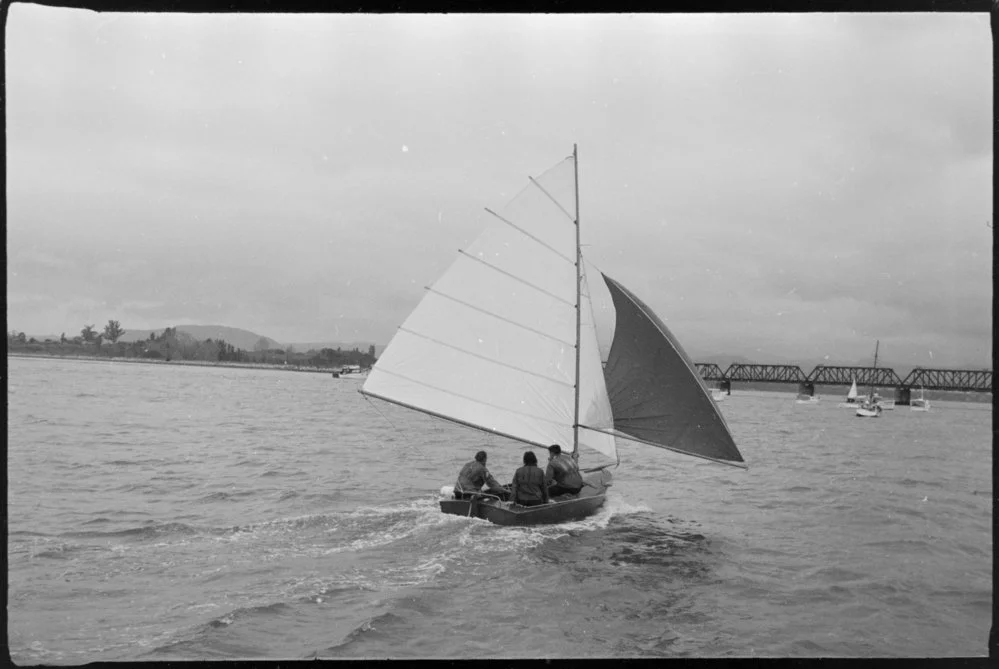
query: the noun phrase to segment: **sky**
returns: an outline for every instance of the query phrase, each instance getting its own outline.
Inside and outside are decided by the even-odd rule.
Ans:
[[[760,362],[820,360],[843,364],[870,360],[877,339],[883,359],[911,366],[992,368],[992,43],[987,14],[393,15],[120,14],[17,4],[10,8],[6,33],[7,210],[7,328],[34,334],[77,334],[84,325],[118,320],[127,331],[190,323],[240,327],[282,342],[329,341],[386,343],[432,283],[476,236],[490,216],[536,176],[579,148],[580,220],[586,259],[636,293],[660,316],[692,356],[733,355]]]

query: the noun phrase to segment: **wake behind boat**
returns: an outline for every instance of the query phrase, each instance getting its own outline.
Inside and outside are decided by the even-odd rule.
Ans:
[[[624,439],[744,468],[745,464],[708,389],[679,343],[653,311],[619,282],[601,274],[613,301],[615,320],[614,335],[606,365],[602,365],[589,286],[580,246],[578,163],[574,153],[530,184],[499,213],[492,212],[486,228],[427,292],[383,352],[361,389],[362,394],[531,446],[561,445],[578,461],[582,449],[590,457],[602,455],[606,464],[582,470],[585,485],[578,494],[560,497],[545,505],[522,508],[483,492],[470,499],[441,499],[443,513],[482,518],[501,525],[517,525],[562,522],[592,515],[603,505],[611,477],[606,468],[620,463],[616,438]]]

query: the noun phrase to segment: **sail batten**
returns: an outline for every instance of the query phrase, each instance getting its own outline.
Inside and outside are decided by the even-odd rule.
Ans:
[[[575,303],[569,302],[563,299],[559,296],[539,286],[533,284],[477,257],[469,255],[464,250],[458,250],[462,255],[489,268],[544,294],[566,304],[568,306],[575,308]]]
[[[426,389],[446,394],[464,400],[471,401],[489,408],[505,412],[534,420],[542,421],[551,423],[555,425],[560,425],[559,421],[526,412],[513,410],[502,406],[451,391],[393,372],[382,370],[382,372],[391,375],[422,387]],[[480,425],[470,423],[468,424],[492,431],[490,428]],[[390,398],[380,397],[380,399],[390,400]]]
[[[554,254],[561,258],[568,263],[573,263],[573,260],[562,253],[550,245],[534,236],[529,232],[488,208],[484,209],[493,216],[524,235],[533,240],[543,247],[549,250]]]
[[[561,344],[568,347],[575,346],[571,342],[556,337],[537,329],[531,327],[476,306],[460,299],[437,290],[432,287],[428,287],[427,291],[456,303],[466,308],[505,322],[540,336],[548,338]]]
[[[566,381],[548,376],[525,368],[488,357],[438,340],[415,331],[400,327],[400,330],[438,345],[485,361],[494,364],[501,366],[548,381],[561,384],[568,387],[573,385]]]
[[[565,215],[570,222],[575,222],[576,217],[569,213],[558,200],[554,198],[551,194],[532,177],[529,177],[531,183],[535,186],[551,200]]]

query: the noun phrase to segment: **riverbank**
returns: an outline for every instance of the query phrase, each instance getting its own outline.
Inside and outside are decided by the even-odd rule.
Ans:
[[[139,364],[194,366],[274,370],[278,371],[319,373],[332,374],[335,370],[331,368],[323,367],[295,365],[220,361],[172,360],[168,361],[160,359],[119,357],[76,356],[70,355],[66,356],[24,353],[8,353],[8,357],[44,359],[55,359],[100,362]]]

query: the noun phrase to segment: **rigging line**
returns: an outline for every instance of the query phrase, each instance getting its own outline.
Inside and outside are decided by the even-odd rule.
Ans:
[[[385,421],[397,432],[401,434],[405,434],[403,430],[397,426],[384,414],[379,410],[376,403],[372,401],[370,397],[363,393],[361,393],[366,401],[379,415]],[[413,446],[411,449],[419,454],[422,459],[427,459],[426,455],[418,446]]]
[[[511,364],[499,361],[463,348],[458,347],[417,332],[400,326],[398,329],[412,335],[465,354],[520,372],[534,376],[543,380],[562,385],[568,388],[573,388],[572,384],[565,381],[547,376],[530,370],[515,366]]]
[[[528,177],[532,183],[554,203],[566,216],[569,220],[574,223],[576,222],[576,218],[569,214],[561,204],[542,186],[532,177]]]
[[[459,253],[465,257],[480,263],[489,268],[513,279],[527,286],[571,307],[576,305],[551,292],[527,281],[480,258],[476,256],[469,254],[463,250],[459,249]]]
[[[381,368],[380,372],[399,378],[403,379],[411,383],[455,397],[518,416],[520,416],[540,421],[562,427],[567,425],[558,421],[528,413],[518,411],[494,404],[472,397],[429,384],[420,381],[399,373]],[[496,432],[490,428],[480,428],[490,432]],[[435,415],[428,411],[423,411],[427,413]],[[447,418],[445,415],[440,417]],[[424,410],[413,407],[418,410]]]
[[[610,431],[597,428],[589,428],[595,431],[602,432],[620,438],[660,448],[726,465],[737,467],[748,471],[749,467],[747,463],[739,461],[731,461],[700,454],[690,451],[682,450],[678,448],[657,443],[632,436],[616,430],[612,432]]]
[[[486,211],[498,219],[539,244],[569,263],[572,264],[573,261],[568,257],[552,246],[500,215],[488,208],[485,208]]]
[[[503,317],[488,311],[464,301],[439,291],[431,287],[426,287],[427,291],[452,301],[468,308],[479,312],[531,332],[552,340],[570,348],[574,347],[574,345],[559,338]]]

